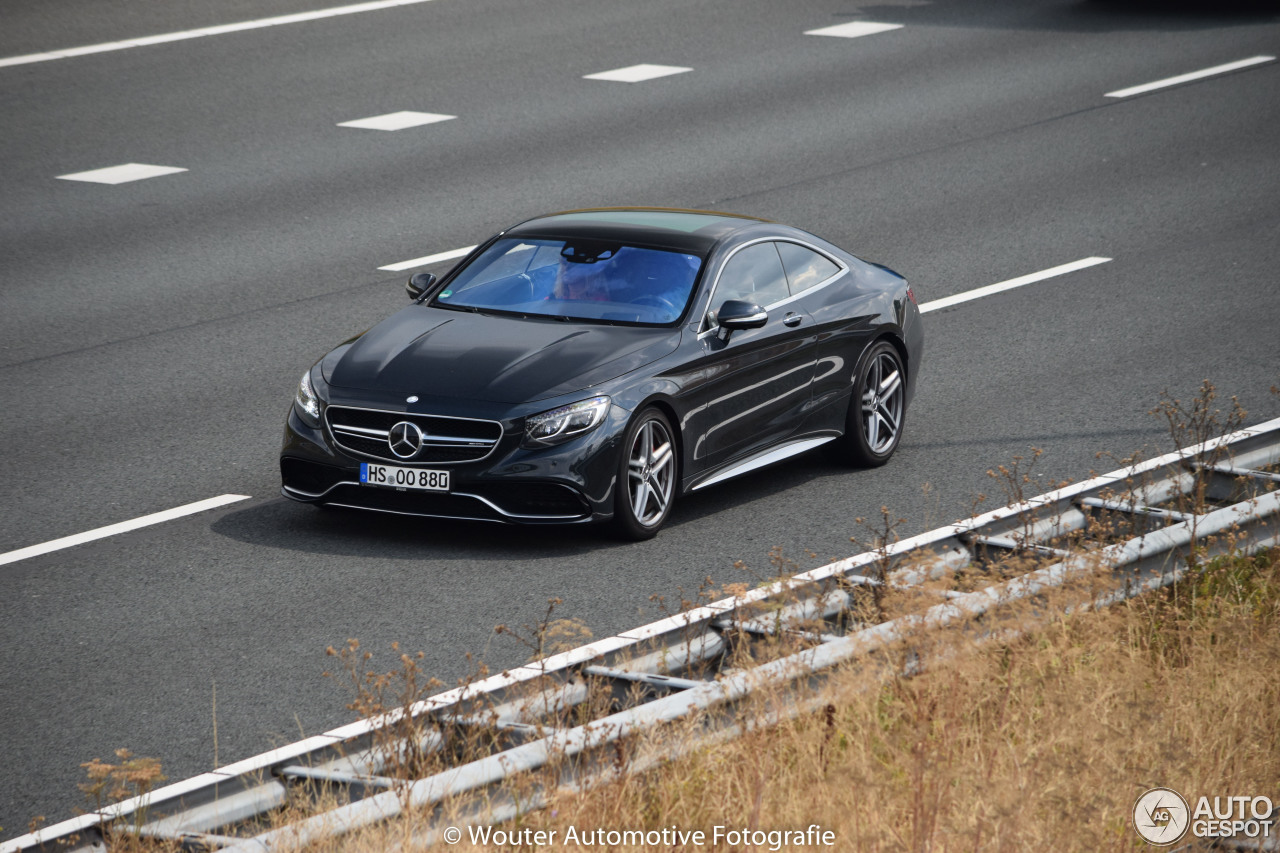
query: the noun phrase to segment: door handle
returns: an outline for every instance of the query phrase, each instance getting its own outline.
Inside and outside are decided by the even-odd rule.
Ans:
[[[803,316],[794,312],[788,312],[785,316],[783,322],[786,327],[796,327],[802,322]]]

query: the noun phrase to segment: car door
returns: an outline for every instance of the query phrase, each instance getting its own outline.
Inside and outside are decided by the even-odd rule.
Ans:
[[[814,320],[803,308],[791,303],[786,275],[773,240],[744,244],[726,260],[713,287],[710,309],[699,334],[700,352],[685,377],[686,415],[682,425],[690,478],[785,438],[795,431],[807,409],[816,359]],[[725,333],[715,321],[715,311],[731,298],[756,303],[766,310],[769,316],[763,327]]]
[[[805,311],[813,320],[817,331],[817,356],[812,391],[812,413],[809,428],[842,428],[846,406],[843,401],[850,392],[857,358],[869,341],[874,330],[871,324],[876,312],[870,309],[866,296],[861,294],[857,280],[857,271],[837,261],[815,247],[791,241],[778,241],[776,245],[786,273],[793,306]]]

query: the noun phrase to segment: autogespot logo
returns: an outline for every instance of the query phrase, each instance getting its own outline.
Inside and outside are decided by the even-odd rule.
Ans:
[[[1135,804],[1133,812],[1133,823],[1136,830],[1143,839],[1154,846],[1166,846],[1174,844],[1185,835],[1189,824],[1189,807],[1186,800],[1177,792],[1167,788],[1154,788],[1141,795]]]

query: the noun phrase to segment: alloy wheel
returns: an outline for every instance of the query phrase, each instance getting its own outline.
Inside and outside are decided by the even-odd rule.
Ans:
[[[876,354],[866,373],[861,399],[863,437],[872,454],[883,454],[895,445],[901,429],[904,410],[905,391],[901,366],[894,353],[887,350]]]
[[[660,524],[667,512],[673,494],[676,470],[672,438],[665,424],[657,418],[651,418],[642,424],[636,433],[628,453],[628,495],[632,515],[641,526],[650,527]]]

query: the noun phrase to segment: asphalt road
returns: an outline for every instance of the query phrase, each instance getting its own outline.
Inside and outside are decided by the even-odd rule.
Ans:
[[[60,821],[82,804],[80,763],[124,747],[160,758],[174,781],[351,720],[343,690],[325,677],[325,648],[355,636],[390,665],[389,643],[426,652],[426,668],[450,683],[469,669],[468,652],[501,668],[527,656],[492,628],[537,621],[549,596],[603,637],[656,617],[652,595],[691,596],[707,576],[719,584],[769,577],[771,548],[803,568],[855,552],[856,519],[888,506],[915,533],[1005,500],[984,472],[1040,446],[1043,483],[1118,467],[1098,454],[1169,448],[1151,409],[1164,391],[1186,400],[1205,378],[1247,408],[1249,423],[1280,416],[1280,198],[1280,62],[1119,99],[1106,93],[1280,50],[1280,13],[1255,5],[965,0],[854,5],[833,0],[647,0],[433,0],[394,8],[0,68],[0,554],[225,493],[251,496],[233,505],[0,567],[0,839],[20,834],[36,814]],[[908,275],[923,302],[1096,255],[1112,262],[927,315],[927,356],[903,446],[887,468],[851,473],[815,454],[683,500],[657,540],[623,546],[589,530],[521,530],[318,511],[280,499],[275,453],[297,377],[331,346],[402,305],[404,276],[377,267],[470,245],[513,222],[550,210],[619,203],[723,209],[794,223]],[[0,12],[0,59],[325,8],[323,0],[165,2],[7,0]],[[57,178],[129,162],[187,170],[112,186]],[[337,126],[406,109],[456,118],[392,132]],[[583,79],[585,75],[645,62],[693,69],[638,84]],[[901,28],[853,39],[804,35],[806,30],[856,21],[899,23]]]

